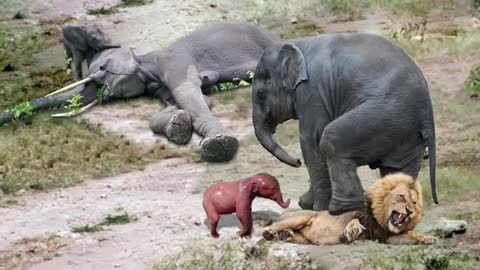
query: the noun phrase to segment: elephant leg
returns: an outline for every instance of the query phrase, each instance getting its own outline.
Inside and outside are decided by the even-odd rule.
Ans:
[[[328,207],[331,199],[332,189],[326,159],[322,153],[315,149],[318,149],[319,140],[317,134],[321,134],[325,125],[321,125],[317,132],[313,133],[303,132],[300,138],[302,152],[306,166],[307,166],[310,179],[310,187],[308,191],[300,197],[299,205],[302,209],[306,209],[320,211],[328,210]],[[300,123],[300,130],[308,130],[308,128],[303,129],[305,125],[310,126],[312,124],[305,123],[303,118]]]
[[[239,143],[237,139],[233,137],[225,135],[225,131],[221,123],[213,116],[201,90],[199,80],[196,81],[186,81],[173,88],[172,93],[178,107],[188,111],[192,115],[194,131],[204,138],[200,144],[200,152],[203,159],[207,161],[216,162],[229,161],[234,157],[238,149]]]
[[[326,155],[332,186],[332,198],[329,207],[330,214],[340,214],[349,211],[363,209],[364,205],[364,191],[357,173],[357,166],[360,164],[368,164],[380,158],[388,155],[391,149],[395,147],[394,143],[399,137],[403,130],[399,127],[390,124],[392,121],[390,114],[382,114],[378,113],[379,104],[372,102],[367,102],[348,112],[327,125],[322,135],[320,146],[321,151]],[[419,136],[416,134],[412,134],[411,138]],[[406,133],[405,139],[410,139]]]
[[[74,78],[74,80],[78,81],[82,79],[83,75],[82,74],[82,63],[84,59],[84,57],[83,53],[77,50],[74,50],[73,53],[73,57],[72,61],[73,63],[72,67],[72,71]]]
[[[340,158],[332,155],[326,158],[331,177],[332,193],[332,197],[328,208],[331,215],[336,215],[351,211],[363,209],[364,205],[363,188],[356,171],[357,167],[357,162],[351,159]]]
[[[192,119],[190,113],[184,110],[180,110],[174,106],[169,106],[164,110],[153,115],[151,119],[150,126],[153,132],[167,137],[168,140],[177,144],[183,145],[189,142],[192,136],[193,130]]]

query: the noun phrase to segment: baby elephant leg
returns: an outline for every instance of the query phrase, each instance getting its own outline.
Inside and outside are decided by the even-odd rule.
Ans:
[[[160,112],[153,115],[150,122],[150,127],[153,132],[165,136],[170,141],[182,145],[187,144],[190,140],[192,136],[193,132],[193,127],[192,118],[189,112],[181,110],[174,106],[169,106],[164,110]]]
[[[340,238],[340,241],[344,243],[350,243],[358,239],[361,234],[366,228],[362,225],[358,219],[352,219],[347,225],[344,230],[343,234]]]

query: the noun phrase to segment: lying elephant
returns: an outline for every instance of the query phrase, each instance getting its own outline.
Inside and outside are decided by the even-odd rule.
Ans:
[[[249,24],[241,23],[224,23],[211,25],[190,34],[167,47],[144,55],[135,55],[130,49],[116,48],[104,50],[96,54],[90,64],[87,78],[53,93],[49,96],[29,101],[34,111],[60,106],[76,95],[82,95],[80,102],[88,105],[79,111],[83,111],[95,105],[100,101],[106,101],[112,98],[120,98],[140,96],[144,94],[160,98],[170,106],[152,118],[151,126],[153,131],[165,136],[170,140],[177,143],[187,143],[191,136],[193,130],[204,138],[201,143],[200,150],[202,157],[208,161],[228,161],[237,153],[239,143],[237,139],[226,135],[223,126],[213,115],[201,89],[219,83],[231,81],[235,78],[249,80],[248,72],[254,70],[264,48],[279,40],[276,37]],[[14,116],[12,112],[2,112],[0,116],[0,125],[12,120]]]
[[[311,180],[309,191],[300,198],[299,204],[303,209],[328,210],[332,214],[339,214],[352,210],[361,209],[364,205],[363,189],[356,171],[358,166],[368,165],[372,168],[380,168],[381,175],[399,171],[416,178],[421,167],[425,146],[429,149],[431,187],[433,200],[437,203],[435,180],[435,133],[432,106],[427,84],[421,72],[412,60],[401,48],[381,37],[369,34],[332,34],[280,43],[267,47],[256,68],[252,94],[254,127],[256,135],[263,147],[283,162],[296,167],[301,165],[300,160],[293,158],[274,140],[273,135],[278,124],[292,118],[299,120],[301,149]]]

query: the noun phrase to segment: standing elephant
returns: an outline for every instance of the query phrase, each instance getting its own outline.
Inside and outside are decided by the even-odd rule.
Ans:
[[[303,209],[328,210],[332,214],[338,214],[357,209],[362,209],[364,205],[363,189],[356,171],[358,166],[368,165],[372,168],[379,168],[382,176],[394,172],[401,171],[415,178],[420,169],[425,147],[428,146],[430,158],[430,177],[433,200],[437,203],[435,183],[435,133],[432,107],[427,84],[421,72],[412,60],[400,47],[381,37],[369,34],[331,34],[278,43],[266,48],[256,68],[252,94],[254,127],[257,138],[263,147],[283,162],[295,167],[301,166],[301,161],[292,157],[276,142],[273,136],[277,125],[291,118],[299,120],[301,150],[311,179],[310,188],[300,199],[299,204]]]
[[[79,81],[82,77],[82,63],[85,59],[87,62],[87,66],[90,66],[94,56],[99,52],[107,49],[120,47],[119,45],[113,44],[109,37],[100,29],[96,26],[90,26],[75,24],[65,24],[62,29],[64,47],[65,49],[67,58],[71,58],[72,62],[67,64],[67,69],[72,67],[72,72],[75,80]]]
[[[201,90],[215,84],[230,81],[236,78],[249,80],[248,72],[253,71],[264,49],[278,40],[275,36],[259,29],[252,25],[243,23],[224,23],[211,25],[190,34],[167,47],[144,55],[135,55],[130,49],[118,48],[103,50],[95,55],[90,65],[87,78],[53,93],[49,96],[29,101],[34,111],[61,106],[77,94],[82,96],[81,103],[90,104],[81,110],[86,109],[101,101],[106,101],[112,98],[134,97],[146,94],[162,99],[168,106],[165,110],[152,116],[151,127],[154,132],[165,136],[171,141],[181,144],[188,143],[193,131],[204,137],[199,148],[203,159],[209,161],[227,161],[233,158],[237,151],[239,144],[236,138],[226,135],[222,124],[215,118],[210,110],[208,101]],[[13,119],[13,112],[2,112],[0,116],[0,125]]]

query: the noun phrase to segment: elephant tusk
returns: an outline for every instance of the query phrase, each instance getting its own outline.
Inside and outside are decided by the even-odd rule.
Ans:
[[[78,86],[89,82],[93,80],[93,79],[88,77],[79,81],[66,86],[47,95],[46,95],[47,97],[50,96],[65,92]]]
[[[65,113],[60,113],[51,115],[51,117],[58,117],[56,118],[63,117],[70,117],[78,115],[88,110],[94,106],[98,104],[98,100],[96,99],[89,104],[83,107],[78,111],[77,112],[73,111],[72,111]]]

